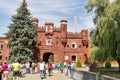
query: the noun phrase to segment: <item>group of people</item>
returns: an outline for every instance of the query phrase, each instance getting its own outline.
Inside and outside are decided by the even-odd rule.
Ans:
[[[47,63],[46,63],[42,61],[41,60],[38,64],[38,66],[40,74],[41,79],[42,79],[46,76],[46,72],[48,69],[48,74],[50,77],[52,72],[53,66],[51,61],[50,61]]]
[[[3,65],[1,61],[0,62],[0,80],[2,80],[2,79],[2,75],[4,79],[3,80],[7,80],[8,74],[8,67],[7,60],[6,62],[5,60]]]
[[[46,76],[47,72],[49,77],[50,76],[52,75],[52,71],[53,69],[61,71],[62,74],[64,72],[64,68],[67,68],[67,74],[70,74],[72,68],[73,70],[74,66],[74,63],[71,63],[67,64],[66,62],[62,62],[58,63],[59,62],[53,63],[50,61],[46,63],[42,61],[41,60],[38,64],[39,71],[37,71],[41,73],[40,74],[41,79],[46,78]]]
[[[22,72],[22,68],[25,67],[26,69],[26,73],[29,73],[29,67],[30,69],[29,65],[30,65],[27,61],[26,64],[22,64],[17,61],[15,61],[12,63],[8,65],[7,61],[3,61],[5,62],[3,64],[1,60],[0,62],[0,80],[7,80],[8,78],[8,74],[9,72],[13,72],[11,76],[12,76],[12,80],[20,80],[21,72]],[[35,63],[32,63],[32,66],[35,66]],[[35,70],[31,71],[34,73]],[[33,69],[34,69],[34,68],[33,67]]]
[[[36,63],[33,61],[30,65],[30,62],[22,63],[18,63],[20,62],[15,61],[10,65],[8,65],[7,61],[4,61],[3,65],[1,61],[0,62],[0,80],[7,80],[8,78],[8,74],[9,70],[12,70],[13,74],[12,75],[12,80],[20,80],[21,73],[23,68],[27,69],[26,70],[26,73],[30,73],[30,67],[32,69],[32,73],[34,74],[38,72],[40,74],[40,78],[42,79],[46,77],[47,73],[49,77],[50,76],[52,75],[52,71],[53,69],[61,71],[62,74],[64,72],[64,68],[67,68],[67,73],[70,73],[70,71],[74,66],[75,65],[71,63],[67,64],[66,62],[61,62],[57,63],[59,62],[54,63],[50,61],[48,62],[41,61]]]
[[[0,80],[7,80],[8,78],[8,74],[10,69],[8,65],[7,61],[4,61],[3,65],[1,61],[0,62]],[[19,77],[20,73],[19,75],[20,69],[20,64],[17,62],[16,62],[12,64],[13,76],[13,80],[15,80],[15,76],[16,78],[16,80],[19,80]]]

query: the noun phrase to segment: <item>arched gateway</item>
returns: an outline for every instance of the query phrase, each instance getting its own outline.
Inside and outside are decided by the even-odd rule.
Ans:
[[[53,61],[54,63],[54,54],[49,52],[45,53],[44,52],[43,59],[44,62]]]

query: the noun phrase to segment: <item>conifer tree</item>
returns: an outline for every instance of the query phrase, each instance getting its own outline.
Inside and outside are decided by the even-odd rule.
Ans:
[[[17,12],[16,15],[13,15],[11,21],[12,21],[10,25],[9,23],[8,29],[9,28],[8,34],[7,32],[6,35],[9,39],[9,44],[8,44],[10,48],[10,51],[8,59],[9,61],[13,60],[22,61],[20,60],[29,61],[33,59],[34,48],[34,44],[35,46],[37,42],[36,35],[36,33],[33,22],[32,21],[32,17],[30,12],[27,8],[27,4],[25,0],[23,0],[22,4],[21,5],[16,11]]]

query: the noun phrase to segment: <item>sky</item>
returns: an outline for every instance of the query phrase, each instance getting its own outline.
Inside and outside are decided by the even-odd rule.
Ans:
[[[88,29],[89,31],[94,28],[95,25],[94,24],[92,20],[94,17],[93,13],[87,13],[87,9],[86,11],[85,6],[87,4],[88,0],[26,0],[28,7],[29,11],[31,12],[32,16],[39,19],[39,27],[43,26],[45,22],[54,22],[54,26],[57,27],[61,26],[60,25],[60,21],[63,19],[67,20],[68,22],[67,31],[69,32],[73,32],[75,31],[74,24],[74,16],[77,16],[77,21],[76,32],[80,32],[83,29]],[[16,14],[17,7],[18,8],[19,8],[23,0],[0,0],[0,35],[2,35],[8,31],[8,26],[11,22],[11,20],[12,16]]]

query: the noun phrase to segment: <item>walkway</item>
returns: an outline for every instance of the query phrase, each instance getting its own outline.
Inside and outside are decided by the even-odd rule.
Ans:
[[[63,73],[60,73],[60,71],[55,71],[57,70],[53,71],[53,76],[48,77],[50,76],[45,76],[47,77],[42,80],[74,80],[65,75],[65,73],[61,74]],[[37,72],[37,74],[27,74],[22,77],[21,80],[40,80],[40,76]]]

